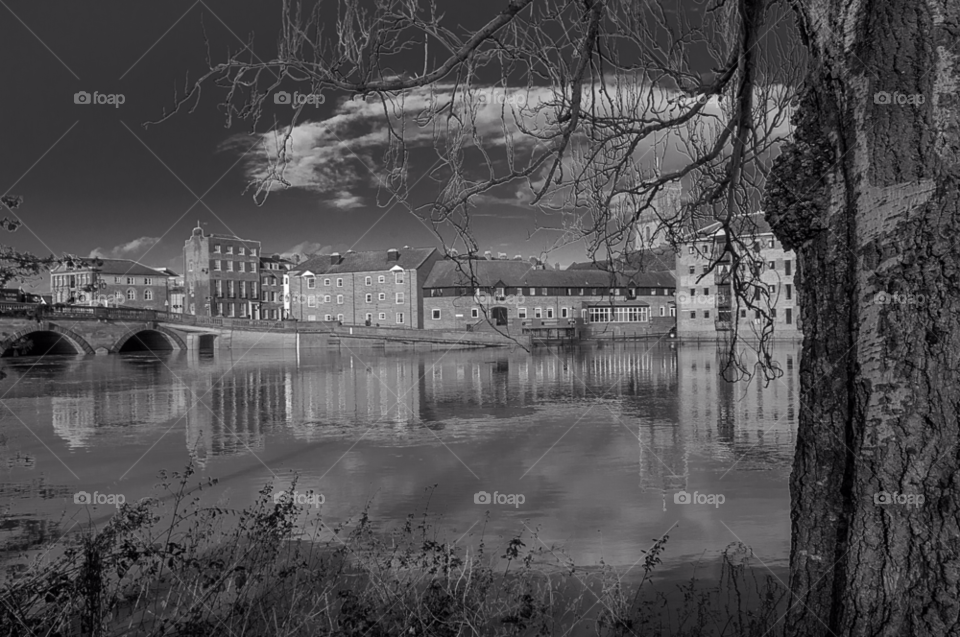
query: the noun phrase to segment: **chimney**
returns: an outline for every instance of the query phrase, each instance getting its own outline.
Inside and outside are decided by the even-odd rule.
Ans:
[[[341,255],[337,252],[335,252],[330,255],[330,264],[333,265],[338,265],[341,261]]]
[[[492,255],[491,251],[488,250],[484,252],[484,256],[486,260],[492,260]]]
[[[399,250],[391,248],[387,252],[387,261],[399,261]]]
[[[560,266],[559,262],[556,262],[554,265],[554,270],[558,271],[561,269]]]

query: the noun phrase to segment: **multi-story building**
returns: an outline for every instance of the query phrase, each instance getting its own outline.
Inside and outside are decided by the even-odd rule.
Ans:
[[[51,270],[51,290],[54,303],[65,303],[82,305],[119,306],[167,311],[169,304],[169,280],[174,276],[172,272],[161,271],[130,260],[90,258],[61,264]]]
[[[285,310],[284,297],[285,292],[284,281],[286,273],[294,264],[294,263],[275,254],[269,257],[260,256],[260,293],[261,299],[258,318],[265,320],[281,320],[287,317]]]
[[[166,267],[153,268],[164,274],[168,275],[167,284],[167,294],[169,302],[167,306],[168,311],[175,313],[184,313],[185,307],[184,277]]]
[[[260,279],[259,264],[261,245],[259,241],[242,239],[231,235],[207,234],[198,226],[184,245],[184,264],[187,313],[199,316],[210,316],[251,318],[259,315],[260,295]]]
[[[680,248],[676,257],[677,296],[678,308],[677,333],[679,337],[713,339],[733,329],[733,321],[737,320],[738,333],[743,337],[761,333],[765,321],[763,313],[768,311],[773,321],[773,339],[797,339],[801,336],[794,278],[796,261],[794,253],[783,248],[761,212],[737,217],[734,228],[740,241],[752,251],[750,256],[751,266],[741,265],[744,269],[737,278],[755,283],[748,293],[757,308],[749,308],[734,295],[731,265],[728,254],[711,270],[711,263],[722,253],[726,238],[721,223],[710,224],[695,233]],[[761,286],[767,290],[763,295]]]
[[[593,337],[624,337],[667,334],[675,322],[674,281],[671,272],[625,273],[616,274],[596,269],[559,270],[546,268],[536,261],[452,258],[438,262],[424,285],[424,327],[430,329],[483,329],[486,323],[506,332],[556,329],[576,325],[583,326],[582,335]]]
[[[424,319],[422,315],[423,287],[429,273],[440,256],[435,248],[413,248],[405,247],[401,250],[371,251],[339,253],[314,257],[299,264],[288,272],[291,318],[306,321],[338,321],[344,324],[359,325],[363,324],[410,328],[424,328]]]

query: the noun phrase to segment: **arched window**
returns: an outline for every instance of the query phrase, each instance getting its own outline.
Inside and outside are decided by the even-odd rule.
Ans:
[[[148,289],[144,291],[144,300],[147,301],[152,301],[153,299],[153,291],[149,289]]]
[[[137,296],[136,295],[136,290],[132,288],[131,288],[127,290],[126,295],[127,300],[136,300]]]

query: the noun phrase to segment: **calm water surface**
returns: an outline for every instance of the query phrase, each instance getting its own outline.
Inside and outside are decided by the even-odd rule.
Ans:
[[[655,540],[670,530],[664,564],[675,567],[715,558],[732,543],[743,542],[764,565],[781,570],[787,563],[789,544],[789,477],[798,415],[798,346],[779,346],[775,354],[786,375],[764,388],[761,383],[729,385],[722,380],[716,345],[652,345],[638,344],[541,351],[355,352],[274,353],[218,354],[208,359],[188,354],[4,360],[0,394],[5,413],[0,421],[0,546],[13,550],[57,537],[79,521],[109,516],[112,506],[86,507],[73,503],[76,491],[122,494],[128,502],[153,494],[159,470],[180,470],[192,459],[199,475],[220,478],[218,487],[204,496],[239,508],[253,502],[266,482],[285,489],[299,473],[298,491],[323,493],[322,521],[330,527],[369,506],[371,517],[386,528],[428,508],[446,539],[469,545],[539,529],[541,539],[585,567],[603,562],[629,568]],[[523,495],[521,505],[475,503],[476,492]],[[722,504],[674,503],[680,490],[724,500]]]

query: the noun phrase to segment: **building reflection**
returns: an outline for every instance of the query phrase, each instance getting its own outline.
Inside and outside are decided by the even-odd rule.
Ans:
[[[723,361],[716,345],[618,345],[592,348],[540,349],[533,352],[499,350],[404,353],[365,352],[360,356],[330,352],[299,362],[286,359],[138,367],[118,381],[116,372],[95,374],[67,383],[36,385],[49,391],[53,430],[72,449],[96,445],[105,433],[151,437],[161,428],[184,429],[186,447],[197,466],[204,467],[212,457],[261,452],[272,433],[306,441],[364,434],[368,440],[418,440],[424,427],[465,436],[496,436],[500,428],[534,426],[545,419],[574,419],[591,405],[593,421],[622,426],[638,439],[639,489],[677,490],[686,488],[693,456],[732,464],[743,456],[747,465],[781,460],[784,453],[792,453],[798,401],[797,346],[778,346],[774,356],[785,374],[765,388],[761,382],[729,384],[722,379]]]

